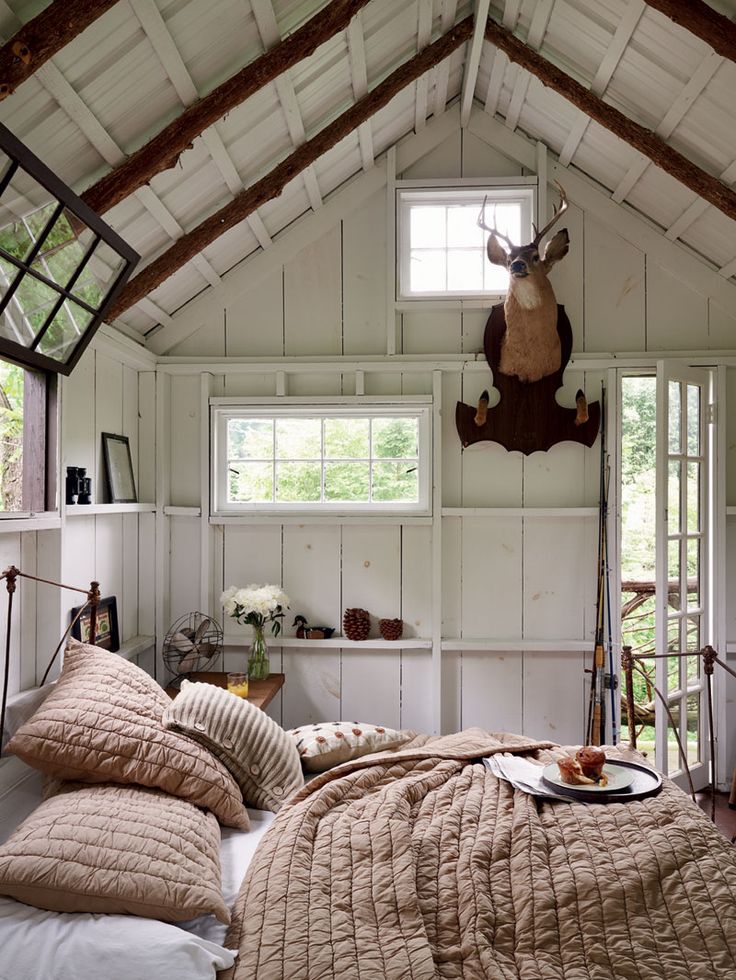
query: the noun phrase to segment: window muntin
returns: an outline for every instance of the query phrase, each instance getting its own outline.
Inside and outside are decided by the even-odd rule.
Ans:
[[[247,406],[238,409],[213,407],[214,454],[213,465],[215,511],[219,513],[240,513],[245,511],[364,512],[429,513],[429,405],[410,404],[403,406],[392,404],[275,407]]]
[[[399,260],[399,299],[504,295],[508,284],[507,270],[489,263],[486,256],[488,233],[478,226],[477,219],[486,196],[486,223],[496,227],[517,245],[532,240],[533,187],[474,187],[463,189],[442,189],[436,188],[402,189],[397,191],[397,216]]]

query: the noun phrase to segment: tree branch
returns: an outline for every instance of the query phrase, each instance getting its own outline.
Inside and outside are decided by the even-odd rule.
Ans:
[[[271,171],[178,240],[125,286],[106,314],[106,319],[113,319],[144,297],[221,235],[242,221],[257,208],[280,194],[285,186],[306,168],[385,106],[403,89],[448,56],[472,35],[473,17],[469,16],[417,55],[403,64],[364,97],[309,140],[295,150]]]
[[[736,192],[686,158],[653,132],[631,119],[601,99],[490,18],[484,34],[487,40],[505,53],[509,59],[536,76],[544,86],[549,87],[572,103],[594,120],[646,156],[655,164],[732,219],[736,220]]]
[[[0,100],[13,93],[18,86],[35,72],[51,57],[83,31],[99,17],[115,4],[118,0],[55,0],[34,18],[20,28],[16,34],[0,48]]]
[[[349,22],[369,0],[333,0],[300,28],[186,109],[147,143],[130,155],[128,159],[87,189],[81,196],[83,201],[100,215],[110,209],[149,181],[157,174],[174,166],[181,155],[201,133],[266,85],[310,55],[321,45],[348,26]]]
[[[648,4],[669,18],[674,22],[707,43],[720,55],[736,62],[736,23],[701,0],[645,0]]]

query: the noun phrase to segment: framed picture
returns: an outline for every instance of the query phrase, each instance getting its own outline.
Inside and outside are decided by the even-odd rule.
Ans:
[[[90,611],[87,607],[71,630],[71,635],[78,640],[85,643],[92,642],[97,646],[113,652],[119,650],[120,645],[119,638],[116,596],[100,598],[97,611],[96,637],[94,641],[90,641]],[[71,610],[72,621],[81,607],[77,606]]]
[[[128,437],[102,432],[103,451],[107,481],[111,503],[133,503],[137,502],[131,455]]]

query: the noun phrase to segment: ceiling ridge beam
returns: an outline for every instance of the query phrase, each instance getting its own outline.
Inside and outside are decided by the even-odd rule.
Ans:
[[[485,31],[486,40],[503,50],[509,58],[534,75],[547,87],[551,88],[619,138],[641,152],[660,168],[702,197],[728,216],[736,220],[736,192],[670,146],[660,137],[599,98],[569,75],[547,60],[493,20],[489,18]]]
[[[80,197],[97,213],[104,213],[150,180],[157,174],[174,166],[183,152],[202,132],[288,69],[312,54],[323,43],[346,28],[353,15],[367,4],[369,0],[333,0],[274,48],[255,59],[208,94],[194,103],[144,145],[131,154],[126,161],[88,188]]]
[[[723,57],[736,62],[736,23],[727,16],[720,13],[702,0],[645,0],[649,5],[692,34],[704,41]]]
[[[619,64],[645,9],[645,0],[629,0],[629,3],[618,25],[611,41],[601,62],[591,85],[591,91],[599,97],[603,96]],[[590,121],[586,114],[581,113],[569,134],[561,151],[559,159],[561,165],[566,166],[570,163],[585,134]]]
[[[485,25],[489,15],[490,0],[475,0],[474,21],[474,29],[469,49],[466,56],[462,87],[460,109],[461,126],[466,127],[469,120],[472,107],[480,62],[483,46]]]
[[[115,4],[118,0],[55,0],[35,17],[23,25],[0,49],[0,99],[6,98],[24,81],[33,74],[55,54],[70,42]]]
[[[113,303],[108,315],[117,316],[161,284],[196,254],[231,228],[243,221],[253,210],[278,195],[289,182],[392,100],[397,94],[468,40],[473,33],[473,17],[468,17],[390,74],[368,94],[295,150],[269,172],[182,237],[126,284]]]

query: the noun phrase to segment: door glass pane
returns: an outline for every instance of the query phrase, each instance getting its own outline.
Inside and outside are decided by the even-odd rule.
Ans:
[[[679,461],[672,459],[669,463],[668,496],[668,523],[670,531],[673,532],[680,530],[680,508],[681,476],[681,465]]]
[[[698,455],[700,451],[700,387],[697,385],[687,384],[687,453],[690,455]]]
[[[697,462],[687,462],[687,531],[690,533],[695,532],[700,530],[700,468],[701,464]]]
[[[701,658],[698,656],[691,656],[687,658],[687,677],[688,685],[690,685],[698,680],[700,676],[700,662]]]
[[[686,750],[689,764],[691,765],[699,761],[701,756],[700,751],[700,694],[692,694],[687,699],[687,743]]]
[[[677,738],[669,717],[667,723],[667,751],[668,773],[671,775],[675,772],[682,769],[682,764],[679,753]],[[672,701],[669,706],[671,715],[678,734],[679,734],[680,701]]]
[[[676,539],[668,541],[668,577],[670,588],[679,587],[681,565],[680,560],[681,552],[680,539]]]
[[[684,649],[687,651],[697,651],[701,649],[701,617],[698,615],[689,615],[687,618],[687,634],[685,638],[686,644]]]
[[[674,454],[681,453],[681,406],[680,383],[675,381],[669,381],[669,407],[668,420],[669,442],[669,452]]]
[[[667,657],[667,692],[671,693],[679,689],[680,685],[680,657]],[[680,643],[681,619],[675,619],[668,622],[668,652],[680,652]]]
[[[687,538],[687,561],[688,589],[687,604],[689,609],[696,609],[700,607],[701,598],[700,593],[700,560],[701,538]]]

